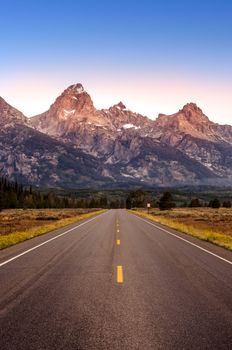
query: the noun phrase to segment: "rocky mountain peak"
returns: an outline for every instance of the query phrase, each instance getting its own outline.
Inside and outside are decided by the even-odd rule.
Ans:
[[[83,85],[78,83],[70,86],[66,89],[64,91],[56,100],[55,102],[51,107],[52,112],[57,111],[58,113],[67,117],[72,115],[77,114],[83,113],[86,114],[94,112],[95,109],[91,98],[89,94],[85,91]]]
[[[184,106],[182,109],[182,111],[193,111],[202,113],[202,110],[198,107],[196,103],[195,103],[189,102],[191,103],[188,103],[185,105]]]
[[[111,109],[109,110],[122,112],[127,111],[127,109],[125,105],[120,101],[120,102],[116,104],[109,108]]]
[[[85,92],[83,85],[79,83],[75,84],[74,84],[70,86],[66,89],[64,90],[64,94],[70,94],[72,95],[81,94]]]
[[[0,124],[4,124],[4,126],[8,126],[10,123],[27,124],[27,118],[19,111],[6,102],[1,96],[0,99]]]
[[[208,118],[198,106],[194,103],[188,103],[180,110],[176,113],[171,115],[166,115],[160,114],[155,122],[156,136],[163,142],[169,142],[172,146],[176,146],[185,137],[190,137],[200,140],[205,140],[213,142],[227,142],[231,143],[231,131],[227,128],[219,127],[208,119]]]
[[[194,103],[189,103],[185,105],[181,111],[180,109],[180,115],[184,115],[188,122],[195,124],[209,123],[209,121],[208,117],[204,115],[203,111]]]
[[[126,106],[120,101],[119,103],[114,106],[115,107],[121,110],[126,110]]]
[[[108,109],[96,110],[90,97],[81,84],[75,84],[68,87],[56,100],[48,111],[27,121],[24,115],[11,106],[0,97],[0,164],[5,174],[11,178],[22,176],[25,182],[47,186],[69,186],[73,188],[80,186],[117,186],[166,185],[208,183],[210,178],[213,182],[221,180],[223,184],[232,179],[232,126],[222,126],[209,121],[200,108],[195,103],[189,103],[176,113],[171,115],[160,114],[156,120],[152,120],[129,110],[121,102]]]
[[[30,125],[34,128],[40,131],[53,136],[63,135],[63,134],[75,129],[86,119],[92,118],[96,111],[91,98],[89,94],[85,90],[81,83],[77,83],[79,84],[74,84],[65,89],[63,92],[55,101],[51,106],[48,111],[34,117],[30,118]]]

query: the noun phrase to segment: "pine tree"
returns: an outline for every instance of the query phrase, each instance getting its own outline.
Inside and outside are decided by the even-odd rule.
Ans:
[[[174,206],[175,208],[175,203],[173,201],[173,197],[171,193],[169,192],[165,192],[160,199],[159,204],[160,211],[161,210],[168,210],[173,208]]]
[[[197,198],[193,199],[192,199],[189,205],[189,207],[193,207],[191,208],[196,207],[201,207],[202,206],[200,200]]]

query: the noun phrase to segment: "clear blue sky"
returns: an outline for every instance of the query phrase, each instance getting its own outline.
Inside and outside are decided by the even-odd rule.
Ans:
[[[131,108],[152,117],[156,116],[158,112],[173,113],[184,104],[191,101],[198,103],[210,118],[216,121],[232,124],[232,113],[229,109],[232,89],[232,0],[184,0],[143,1],[67,0],[54,1],[50,0],[12,0],[6,1],[0,0],[0,45],[1,49],[0,62],[0,95],[28,115],[44,111],[58,94],[70,83],[81,82],[90,93],[97,107],[106,107],[121,99]]]

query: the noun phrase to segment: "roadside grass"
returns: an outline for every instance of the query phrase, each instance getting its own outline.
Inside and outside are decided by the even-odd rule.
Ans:
[[[34,227],[31,228],[27,230],[11,232],[12,233],[0,235],[0,250],[13,245],[24,241],[47,233],[52,231],[82,220],[90,218],[94,216],[99,215],[105,212],[107,210],[97,210],[99,211],[95,211],[88,213],[82,214],[78,216],[61,219],[55,222],[50,223],[45,225]]]
[[[183,222],[178,218],[168,217],[174,211],[166,211],[163,216],[160,211],[158,215],[157,211],[153,214],[148,214],[144,211],[134,210],[129,210],[129,212],[150,220],[155,222],[166,226],[181,232],[200,239],[214,244],[227,249],[232,250],[232,235],[228,234],[223,234],[225,233],[219,231],[218,228],[215,230],[211,227],[207,228],[197,227],[197,224],[187,224]],[[201,219],[194,218],[196,221]],[[222,225],[223,227],[223,222]]]

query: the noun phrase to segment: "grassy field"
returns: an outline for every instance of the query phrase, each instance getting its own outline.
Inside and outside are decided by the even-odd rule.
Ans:
[[[179,231],[206,241],[210,242],[228,249],[232,250],[232,208],[227,208],[214,209],[208,208],[180,208],[172,210],[162,211],[158,209],[151,209],[149,216],[146,209],[138,209],[133,212],[141,216],[175,229]]]
[[[0,212],[0,249],[2,249],[12,245],[23,241],[46,233],[56,229],[70,224],[102,213],[105,210],[89,209],[25,209],[27,210],[19,209],[14,209],[10,210],[4,210]]]

